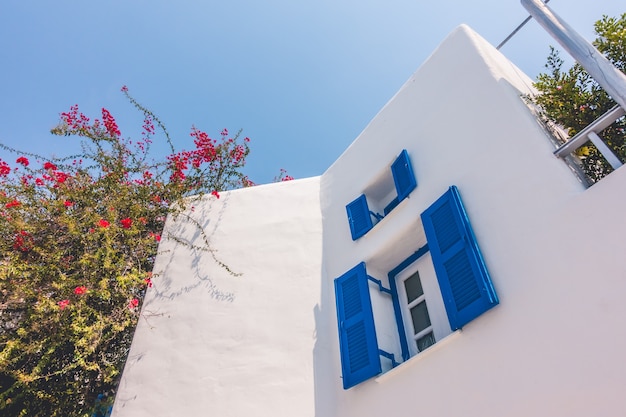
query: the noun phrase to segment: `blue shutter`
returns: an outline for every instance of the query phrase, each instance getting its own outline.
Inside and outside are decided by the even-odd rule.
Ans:
[[[456,187],[452,186],[449,190],[427,209],[421,215],[425,233],[452,330],[458,329],[494,306],[499,302],[476,241],[468,218]]]
[[[398,197],[398,203],[403,200],[416,188],[417,184],[416,180],[407,151],[403,150],[396,160],[392,164],[391,168]]]
[[[367,233],[373,226],[373,225],[368,206],[366,196],[363,194],[346,206],[346,207],[352,238],[354,240],[356,240]]]
[[[380,373],[381,368],[368,284],[368,279],[365,264],[362,262],[334,281],[335,289],[343,381],[343,388],[347,389],[368,379]]]

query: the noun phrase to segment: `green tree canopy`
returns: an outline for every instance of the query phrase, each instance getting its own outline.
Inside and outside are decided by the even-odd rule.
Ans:
[[[552,47],[545,67],[550,71],[539,75],[535,87],[541,92],[533,99],[541,107],[549,120],[565,128],[571,137],[579,132],[616,104],[589,74],[577,63],[567,70],[563,68],[564,62],[555,48]],[[603,16],[594,26],[597,37],[593,43],[597,49],[607,57],[621,72],[626,72],[626,12],[619,17]],[[593,144],[587,143],[576,151],[589,183],[595,183],[613,170]],[[622,162],[626,162],[626,121],[622,118],[600,134],[609,147]]]

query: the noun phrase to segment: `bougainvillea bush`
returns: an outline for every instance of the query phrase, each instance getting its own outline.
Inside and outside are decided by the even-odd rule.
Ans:
[[[183,208],[187,196],[212,194],[212,198],[219,198],[219,191],[252,185],[242,171],[249,149],[248,140],[223,130],[216,140],[194,127],[191,131],[195,146],[194,150],[176,152],[167,130],[155,115],[135,101],[124,87],[123,92],[144,117],[141,137],[131,140],[122,135],[113,116],[103,108],[99,119],[90,119],[75,106],[63,113],[52,133],[63,136],[60,140],[81,140],[82,154],[64,158],[47,158],[31,153],[14,152],[14,160],[0,160],[0,416],[72,416],[93,415],[95,405],[112,400],[139,315],[144,291],[159,279],[151,273],[166,215]],[[172,153],[158,162],[153,160],[149,151],[154,138],[161,138],[169,144]]]

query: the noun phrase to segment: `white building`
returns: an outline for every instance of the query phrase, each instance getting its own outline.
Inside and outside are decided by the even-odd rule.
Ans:
[[[148,292],[113,411],[113,417],[167,416],[344,417],[396,415],[461,416],[626,416],[626,330],[626,261],[626,220],[626,171],[620,168],[587,190],[563,161],[553,156],[554,146],[522,97],[531,92],[532,81],[469,27],[462,26],[455,30],[414,74],[335,163],[320,177],[225,192],[219,200],[209,196],[188,213],[200,222],[214,252],[193,251],[169,238],[162,241],[155,271],[161,274]],[[202,234],[188,222],[169,219],[165,229],[191,242],[201,242]]]

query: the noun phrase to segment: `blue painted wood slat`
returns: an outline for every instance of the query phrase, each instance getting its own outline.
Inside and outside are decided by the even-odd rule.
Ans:
[[[371,218],[366,196],[363,194],[346,206],[346,207],[351,234],[353,240],[356,240],[367,233],[374,226]]]
[[[341,358],[342,369],[343,387],[347,389],[376,375],[381,372],[381,364],[379,355],[368,283],[368,279],[365,264],[363,261],[334,281],[335,289]]]
[[[453,186],[434,203],[421,214],[424,229],[452,331],[458,329],[499,303],[496,293],[483,259],[457,188]]]
[[[411,164],[408,153],[405,148],[400,154],[396,160],[392,164],[391,169],[398,197],[397,196],[398,202],[402,201],[417,187],[417,182]]]

